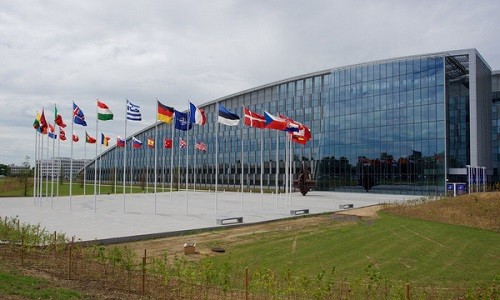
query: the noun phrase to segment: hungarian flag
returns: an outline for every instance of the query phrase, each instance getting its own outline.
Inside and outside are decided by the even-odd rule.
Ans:
[[[167,123],[171,123],[173,119],[174,113],[174,108],[167,106],[158,101],[157,102],[157,119],[162,122]]]
[[[190,122],[198,125],[202,125],[206,124],[206,118],[204,110],[200,109],[192,103],[190,101]]]
[[[205,152],[207,149],[207,148],[206,144],[200,141],[196,143],[195,148],[198,150]]]
[[[173,143],[171,139],[164,138],[164,148],[168,148],[169,149],[173,147]]]
[[[117,147],[125,147],[125,140],[121,138],[121,137],[117,135]]]
[[[133,137],[132,141],[133,145],[132,143],[133,148],[137,149],[141,148],[142,144],[142,142],[136,138],[134,137]]]
[[[92,138],[86,131],[86,143],[90,143],[92,144],[96,143],[96,140],[93,136]]]
[[[73,142],[78,142],[79,141],[79,137],[78,136],[74,131],[72,137]]]
[[[63,141],[67,140],[66,139],[65,133],[60,127],[59,130],[59,139]]]
[[[252,111],[247,108],[244,108],[244,115],[245,113],[244,120],[244,124],[248,126],[259,128],[265,128],[266,126],[266,121],[265,117]]]
[[[48,132],[48,124],[45,117],[44,112],[44,110],[42,110],[42,113],[40,117],[40,128],[39,128],[41,133],[43,134],[47,134]]]
[[[109,108],[105,103],[98,100],[97,99],[98,113],[98,120],[106,121],[107,120],[112,120],[113,118],[113,114]]]
[[[58,113],[57,106],[55,106],[55,111],[54,109],[55,113],[55,119],[54,117],[55,124],[56,124],[60,127],[65,128],[66,126],[66,125],[63,120],[61,115],[59,114]]]
[[[148,137],[147,142],[148,149],[149,148],[154,148],[154,145],[155,143],[153,139]]]
[[[101,134],[101,144],[107,147],[108,145],[109,147],[109,143],[110,137],[106,136],[102,133]]]

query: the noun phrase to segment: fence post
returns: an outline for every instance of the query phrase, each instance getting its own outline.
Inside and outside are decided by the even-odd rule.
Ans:
[[[145,248],[142,264],[142,294],[145,295],[145,285],[146,261],[146,250]]]
[[[410,287],[409,283],[406,283],[405,288],[405,300],[410,300]]]
[[[68,279],[71,280],[71,276],[72,262],[72,244],[70,244],[69,247],[69,255],[68,272]]]
[[[54,231],[54,256],[57,256],[57,231]]]
[[[22,232],[21,237],[21,247],[20,251],[21,259],[21,265],[25,264],[24,263],[24,232]]]
[[[248,300],[249,298],[249,289],[248,291],[249,284],[248,267],[246,267],[245,270],[245,299]]]

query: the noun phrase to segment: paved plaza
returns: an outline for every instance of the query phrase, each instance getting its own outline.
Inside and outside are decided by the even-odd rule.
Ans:
[[[361,193],[324,192],[312,191],[304,197],[299,193],[293,193],[289,196],[282,194],[270,194],[227,192],[212,192],[191,190],[175,192],[140,194],[123,194],[75,196],[71,197],[15,198],[0,198],[0,217],[18,217],[21,223],[39,224],[49,232],[57,231],[77,240],[86,241],[101,240],[105,241],[118,240],[123,241],[140,239],[150,236],[164,236],[182,231],[218,227],[217,219],[229,217],[243,217],[243,224],[255,223],[292,217],[291,210],[308,209],[310,214],[339,211],[339,205],[351,204],[356,208],[378,204],[414,199],[420,196]]]

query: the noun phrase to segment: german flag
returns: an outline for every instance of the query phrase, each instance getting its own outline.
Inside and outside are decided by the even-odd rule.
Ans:
[[[162,122],[167,123],[171,123],[174,115],[174,108],[172,107],[167,106],[157,101],[158,106],[157,111],[157,119]]]

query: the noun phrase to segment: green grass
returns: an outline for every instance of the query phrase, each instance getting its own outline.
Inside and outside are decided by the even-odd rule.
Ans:
[[[9,178],[0,180],[0,197],[19,197],[24,195],[24,191],[20,183],[15,178]],[[51,180],[48,184],[48,189],[45,188],[47,187],[43,180],[42,193],[44,196],[47,190],[49,197],[53,192],[55,196],[58,187],[59,189],[59,196],[69,196],[69,188],[70,186],[68,182],[64,182],[63,184],[58,186],[54,181],[53,189],[52,188]],[[84,193],[83,184],[79,183],[72,183],[72,195],[83,195]],[[101,194],[113,194],[113,185],[103,184],[101,186]],[[129,184],[125,189],[125,193],[142,193],[144,192],[142,188],[138,186],[133,186],[131,192]],[[94,191],[94,183],[87,183],[85,191],[86,195],[93,195]],[[30,182],[27,197],[33,197],[33,182],[31,178]],[[116,188],[116,194],[123,194],[123,186],[119,181]],[[162,189],[160,184],[157,188],[157,192],[170,191],[169,188]],[[154,188],[153,184],[150,184],[148,189],[149,193],[154,193]]]
[[[491,284],[500,279],[500,237],[498,232],[490,231],[394,216],[382,212],[379,218],[374,221],[361,222],[346,226],[322,225],[306,232],[296,231],[277,231],[272,234],[268,233],[252,237],[252,242],[231,247],[226,255],[215,257],[215,264],[229,263],[252,269],[268,269],[277,270],[290,269],[292,274],[315,276],[322,270],[328,271],[335,268],[335,276],[339,279],[351,282],[363,280],[388,280],[396,284],[408,282],[418,286],[455,286],[481,284]]]
[[[16,272],[8,270],[1,265],[0,266],[0,298],[4,298],[1,296],[18,296],[23,298],[32,299],[82,299],[86,298],[79,292],[53,286],[53,285],[49,280],[22,275]]]

